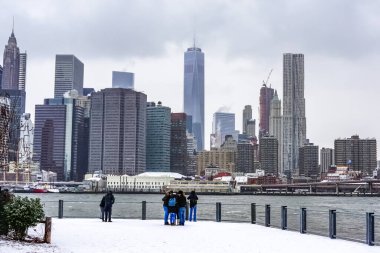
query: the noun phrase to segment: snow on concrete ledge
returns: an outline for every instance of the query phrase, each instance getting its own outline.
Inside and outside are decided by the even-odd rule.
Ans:
[[[8,242],[0,241],[0,253],[43,252],[71,253],[100,252],[115,253],[119,252],[138,253],[151,252],[186,253],[219,252],[217,253],[246,252],[269,253],[281,252],[302,253],[335,253],[339,252],[350,253],[365,253],[380,252],[379,246],[372,247],[365,244],[336,239],[334,240],[324,237],[277,229],[244,223],[219,223],[210,221],[186,222],[185,226],[164,226],[162,220],[150,220],[144,221],[140,220],[114,219],[111,223],[103,222],[99,219],[53,219],[52,244],[35,248],[31,245],[18,243],[17,247]]]

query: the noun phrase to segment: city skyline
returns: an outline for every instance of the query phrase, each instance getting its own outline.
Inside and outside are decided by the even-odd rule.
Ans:
[[[357,134],[363,137],[380,139],[380,134],[376,128],[378,118],[371,116],[377,113],[376,96],[378,92],[375,62],[379,61],[378,49],[374,46],[379,38],[380,25],[375,22],[380,4],[347,3],[343,1],[336,1],[327,8],[318,1],[311,1],[306,5],[300,1],[284,2],[276,5],[272,2],[232,3],[215,1],[213,14],[207,12],[210,2],[187,3],[182,7],[175,4],[147,19],[131,15],[111,15],[118,13],[117,7],[124,11],[123,3],[114,3],[107,9],[100,3],[89,6],[80,2],[77,7],[64,15],[59,13],[62,4],[47,1],[50,12],[43,13],[33,6],[22,1],[18,3],[10,3],[4,6],[4,15],[0,18],[3,28],[0,33],[1,42],[4,46],[12,29],[12,16],[15,16],[15,36],[20,47],[28,52],[27,89],[27,110],[34,120],[34,105],[42,103],[44,98],[53,97],[54,83],[54,58],[57,53],[75,54],[85,64],[84,87],[92,87],[98,90],[111,87],[112,70],[127,70],[136,73],[135,88],[139,91],[144,91],[150,101],[162,101],[175,112],[182,112],[183,53],[192,43],[193,30],[196,30],[197,44],[207,56],[205,72],[205,148],[209,149],[207,138],[211,132],[212,114],[222,107],[237,115],[236,122],[242,122],[241,108],[245,105],[252,105],[253,118],[258,120],[259,90],[270,69],[274,69],[269,82],[282,99],[282,54],[288,52],[305,54],[305,89],[307,128],[307,137],[321,147],[333,148],[334,140],[339,137],[344,138]],[[142,14],[154,8],[160,2],[147,6],[137,3],[130,3],[130,10]],[[146,33],[141,33],[135,27],[144,27],[152,42],[141,43]],[[160,20],[166,15],[171,18],[160,23],[163,29],[156,29],[154,21]],[[109,20],[97,26],[98,16],[110,16]],[[115,43],[113,50],[107,47],[111,37]],[[126,44],[124,34],[128,34],[132,41]],[[298,31],[305,31],[305,36],[297,37]],[[118,18],[129,19],[119,22],[124,26],[117,24]],[[116,35],[122,29],[120,41]],[[226,19],[231,15],[235,16],[234,20]],[[90,25],[86,25],[82,21],[89,20]],[[48,46],[40,47],[47,40]],[[242,18],[249,18],[244,24]],[[261,17],[262,21],[254,25]],[[252,38],[247,33],[255,34]],[[239,123],[237,129],[242,130]]]

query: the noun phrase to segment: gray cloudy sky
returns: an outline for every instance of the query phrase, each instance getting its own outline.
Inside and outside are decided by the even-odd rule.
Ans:
[[[333,147],[334,139],[359,134],[361,138],[374,137],[380,141],[380,122],[378,100],[380,92],[379,78],[380,68],[380,1],[314,0],[208,1],[204,0],[184,1],[155,0],[147,1],[85,0],[62,1],[32,0],[18,1],[0,0],[0,43],[6,44],[12,28],[12,16],[15,16],[15,33],[20,49],[28,52],[27,81],[27,111],[34,113],[34,105],[42,103],[44,98],[53,97],[55,54],[75,54],[85,65],[85,87],[103,88],[111,86],[111,70],[122,70],[135,72],[135,88],[146,93],[150,101],[161,101],[175,112],[183,111],[183,52],[192,44],[194,30],[196,32],[197,44],[205,52],[206,144],[211,130],[212,114],[222,107],[236,114],[236,128],[241,130],[243,105],[252,104],[255,119],[258,117],[258,105],[259,91],[270,70],[274,69],[270,82],[282,98],[282,54],[286,52],[305,54],[305,85],[307,136],[310,140],[321,147]]]

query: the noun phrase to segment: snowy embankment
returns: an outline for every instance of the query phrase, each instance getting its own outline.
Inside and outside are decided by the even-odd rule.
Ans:
[[[246,252],[269,253],[279,252],[304,253],[335,253],[339,252],[350,253],[364,253],[379,252],[379,247],[337,239],[333,240],[326,237],[305,234],[244,223],[220,223],[209,221],[199,221],[195,223],[188,222],[183,226],[164,226],[161,220],[149,220],[145,221],[139,220],[114,219],[112,223],[103,222],[99,219],[53,219],[52,238],[52,245],[23,243],[0,240],[0,253],[40,253],[44,252],[67,253],[90,253],[104,252],[108,253],[125,252],[131,253],[156,252],[166,252],[170,253],[177,252],[185,253],[218,252]]]

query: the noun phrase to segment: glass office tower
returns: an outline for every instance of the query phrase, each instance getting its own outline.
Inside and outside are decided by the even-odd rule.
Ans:
[[[192,115],[192,132],[197,142],[197,150],[204,150],[204,54],[199,47],[198,49],[195,45],[193,47],[188,49],[184,54],[184,112],[188,115]],[[191,132],[188,128],[188,132],[192,133]]]
[[[56,55],[55,75],[54,98],[62,98],[64,93],[74,89],[78,91],[78,94],[83,94],[83,86],[84,66],[82,62],[77,58],[73,55]]]

